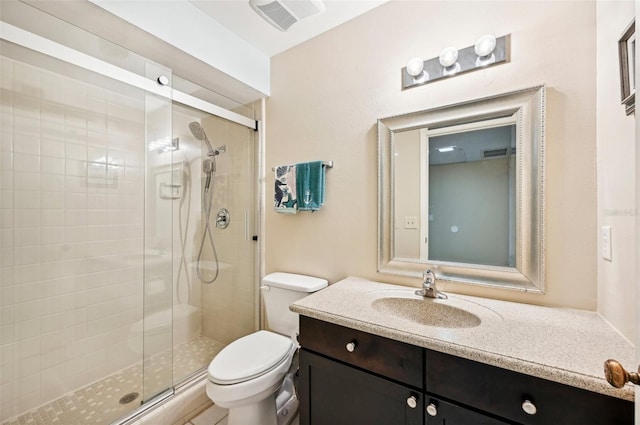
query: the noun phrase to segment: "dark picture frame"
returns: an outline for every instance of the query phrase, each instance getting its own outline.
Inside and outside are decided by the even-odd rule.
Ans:
[[[624,106],[626,115],[632,115],[635,111],[635,18],[626,28],[618,42],[618,46],[620,70],[621,102]]]

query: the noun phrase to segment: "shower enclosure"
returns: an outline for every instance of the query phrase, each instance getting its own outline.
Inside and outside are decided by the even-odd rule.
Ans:
[[[241,106],[172,75],[171,70],[19,2],[1,2],[0,77],[1,134],[0,145],[0,423],[107,424],[123,420],[146,406],[171,396],[178,385],[201,374],[216,353],[229,342],[257,328],[256,244],[252,237],[256,228],[256,160],[258,136],[251,106]],[[190,131],[190,124],[196,122],[215,146],[227,145],[215,159],[215,173],[202,173],[210,149]],[[209,230],[216,252],[206,243],[197,261],[201,238],[208,227],[204,186],[210,176],[211,206]],[[216,216],[225,209],[227,227],[216,226]],[[204,278],[217,277],[211,284],[202,283],[198,271]],[[197,99],[186,92],[199,92]]]

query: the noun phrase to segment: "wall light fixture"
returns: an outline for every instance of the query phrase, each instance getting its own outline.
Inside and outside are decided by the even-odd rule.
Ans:
[[[509,62],[510,50],[510,36],[508,35],[497,38],[493,35],[487,34],[479,38],[474,45],[459,50],[454,47],[448,47],[442,50],[438,57],[426,60],[416,57],[412,58],[402,70],[402,90],[436,81],[443,78],[449,77],[503,63]]]
[[[413,81],[416,83],[420,83],[428,80],[429,76],[424,69],[424,61],[418,57],[414,57],[407,62],[406,70],[409,76],[413,77]]]
[[[443,69],[442,71],[445,76],[455,75],[456,73],[460,71],[460,65],[458,62],[458,50],[453,47],[446,47],[441,53],[439,57],[439,63],[442,65]]]
[[[495,36],[491,35],[484,35],[477,40],[474,46],[474,51],[477,56],[476,62],[476,66],[485,66],[490,64],[495,63],[495,54],[493,53],[496,47],[496,40]]]

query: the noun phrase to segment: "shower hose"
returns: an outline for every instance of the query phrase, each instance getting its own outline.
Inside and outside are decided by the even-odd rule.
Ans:
[[[211,181],[211,187],[204,189],[205,205],[205,225],[197,257],[196,270],[198,277],[204,284],[211,284],[218,278],[219,272],[219,263],[211,228],[210,219],[212,208],[212,204],[215,181],[214,177],[216,173],[212,172]],[[205,244],[208,238],[213,254],[216,266],[214,275],[211,279],[207,279],[203,276],[201,268],[201,260]]]

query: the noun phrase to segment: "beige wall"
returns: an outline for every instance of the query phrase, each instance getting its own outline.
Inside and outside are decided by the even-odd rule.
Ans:
[[[266,168],[270,169],[277,164],[319,159],[336,161],[334,168],[328,171],[326,205],[317,213],[301,213],[295,216],[276,215],[269,207],[266,212],[266,272],[278,270],[305,273],[324,277],[333,282],[350,275],[417,286],[417,279],[395,278],[377,273],[377,141],[376,120],[380,118],[505,92],[545,83],[547,87],[547,131],[546,242],[547,290],[545,296],[467,286],[447,285],[446,290],[543,304],[596,309],[596,234],[595,110],[595,2],[407,2],[393,1],[278,56],[272,58],[272,96],[267,103]],[[400,90],[400,70],[412,56],[435,57],[447,45],[467,47],[484,33],[512,35],[511,63],[405,91]]]
[[[635,16],[635,6],[633,0],[624,2],[599,2],[597,9],[597,43],[598,47],[597,66],[597,102],[598,222],[598,230],[603,226],[612,226],[612,261],[604,260],[601,255],[601,240],[596,254],[598,271],[598,311],[626,337],[633,341],[636,324],[634,317],[635,260],[634,231],[634,214],[636,190],[634,182],[635,152],[635,140],[634,115],[626,116],[620,100],[618,57],[616,43],[623,31]]]
[[[395,218],[394,229],[395,257],[420,259],[420,221],[418,221],[415,228],[405,228],[404,218],[408,216],[420,217],[420,180],[414,177],[420,175],[420,129],[397,133],[394,137],[394,192],[405,196],[394,196],[394,206]]]

